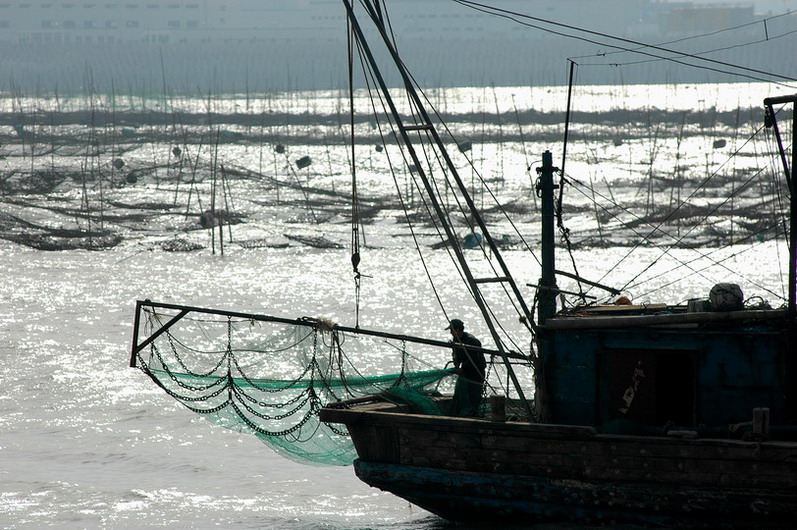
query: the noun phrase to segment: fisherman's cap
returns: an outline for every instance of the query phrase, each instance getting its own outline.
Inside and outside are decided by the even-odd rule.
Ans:
[[[453,329],[464,330],[464,324],[462,320],[458,319],[452,319],[450,322],[449,326],[444,329],[448,330]]]

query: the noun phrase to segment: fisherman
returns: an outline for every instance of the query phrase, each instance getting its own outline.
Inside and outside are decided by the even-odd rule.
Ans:
[[[481,342],[472,335],[464,331],[464,322],[459,319],[452,319],[446,329],[450,330],[453,340],[453,364],[458,376],[450,412],[451,416],[470,417],[477,415],[482,397],[486,370],[486,362],[483,352],[467,347],[473,346],[481,349]]]

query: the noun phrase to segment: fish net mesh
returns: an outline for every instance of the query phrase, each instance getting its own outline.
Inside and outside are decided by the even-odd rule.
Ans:
[[[189,313],[175,322],[168,322],[175,315],[144,308],[147,317],[140,336],[156,337],[135,355],[136,365],[169,395],[190,410],[222,427],[254,435],[281,455],[299,462],[320,465],[349,465],[357,456],[345,427],[321,422],[318,417],[319,410],[327,404],[379,393],[397,401],[414,404],[415,408],[431,414],[439,413],[429,396],[450,388],[449,371],[442,369],[450,353],[443,348],[392,341],[351,333],[339,333],[329,322],[308,319],[291,324],[232,318],[219,315]],[[417,354],[434,360],[432,365],[422,366]]]

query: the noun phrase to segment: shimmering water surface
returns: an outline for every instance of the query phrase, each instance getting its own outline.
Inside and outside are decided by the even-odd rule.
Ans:
[[[128,368],[135,300],[143,299],[289,317],[324,316],[346,325],[354,325],[355,296],[348,249],[318,249],[295,245],[284,248],[247,248],[229,243],[223,256],[206,248],[189,253],[165,252],[152,242],[180,232],[180,225],[167,225],[104,251],[39,251],[7,242],[0,243],[0,302],[0,526],[8,528],[64,527],[69,528],[356,528],[431,529],[447,527],[443,521],[399,499],[359,483],[350,468],[309,467],[280,458],[254,438],[216,427],[178,406],[139,371]],[[737,281],[749,296],[760,295],[778,306],[783,302],[784,244],[764,239],[697,251],[683,248],[665,252],[651,246],[624,260],[628,247],[585,248],[574,251],[582,276],[622,285],[631,281],[636,300],[677,302],[706,295],[714,281]],[[394,239],[395,224],[377,222],[368,230],[374,244],[363,252],[363,281],[360,324],[365,327],[446,340],[442,315],[408,239]],[[287,218],[294,205],[257,207],[256,188],[248,188],[250,223],[236,229],[242,238],[266,234],[272,237],[299,228],[347,243],[346,213],[318,225]],[[441,300],[485,336],[458,278],[438,284]],[[540,269],[530,256],[514,247],[504,254],[520,285],[536,282]],[[605,158],[608,169],[650,163],[650,141],[636,144]],[[595,148],[587,142],[575,147],[573,174],[599,174],[600,167],[589,163]],[[454,272],[443,250],[426,254],[427,266],[441,277]],[[522,171],[504,190],[530,202],[528,175]],[[130,201],[154,193],[155,182],[113,192]],[[515,167],[522,167],[524,146],[516,140],[500,147]],[[648,105],[656,87],[626,89],[635,105]],[[480,89],[458,89],[448,101],[479,101]],[[765,88],[746,85],[733,93],[754,101]],[[390,189],[371,165],[371,190]],[[327,95],[304,94],[314,106],[329,105]],[[255,148],[248,148],[237,160],[255,165]],[[705,89],[719,101],[729,101],[717,85]],[[536,221],[527,216],[521,229],[536,235]],[[594,94],[593,108],[603,109],[607,95]],[[577,228],[592,223],[577,213],[571,220]],[[189,235],[209,246],[209,235],[201,231]],[[683,106],[683,99],[675,92],[665,100]],[[671,154],[655,161],[665,167],[676,158]],[[334,165],[343,176],[347,167]],[[232,145],[227,156],[239,154]],[[570,263],[562,252],[559,263]],[[681,88],[686,94],[699,88]]]

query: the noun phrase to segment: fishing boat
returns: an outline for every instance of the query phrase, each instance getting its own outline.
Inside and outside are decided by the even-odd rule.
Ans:
[[[452,343],[347,326],[321,319],[294,319],[142,301],[137,304],[131,363],[184,405],[221,425],[255,434],[286,456],[326,463],[353,463],[358,478],[451,521],[520,522],[567,521],[594,524],[634,524],[691,528],[782,528],[792,524],[797,516],[797,366],[794,356],[797,339],[797,230],[794,199],[791,204],[788,305],[784,308],[746,307],[739,285],[723,282],[712,285],[706,297],[683,304],[634,304],[611,287],[556,268],[557,174],[550,151],[543,154],[535,189],[541,202],[541,277],[537,284],[520,286],[446,147],[441,126],[401,60],[379,2],[360,2],[373,29],[365,31],[351,1],[344,0],[356,53],[362,57],[408,157],[407,162],[426,194],[426,203],[490,334],[488,346],[463,346],[484,355],[503,376],[504,392],[492,392],[476,416],[452,416],[450,394],[427,391],[452,370],[409,370],[407,360],[418,351],[450,352]],[[400,352],[400,371],[366,377],[350,363],[351,342],[373,340],[360,350],[386,344]],[[468,254],[441,197],[441,190],[455,194],[464,217],[491,259],[489,269]],[[258,358],[291,348],[304,348],[304,366],[295,377],[282,379],[259,372]],[[401,78],[410,110],[399,108],[379,69],[379,59],[368,43],[375,32]],[[557,300],[569,293],[557,287],[562,277],[608,292],[615,304],[584,303],[565,308]],[[797,161],[793,148],[790,164],[782,145],[775,106],[797,103],[797,96],[777,96],[764,101],[769,123],[775,131],[788,183]],[[509,300],[524,339],[511,338],[492,301],[495,292]],[[223,325],[226,348],[212,348],[206,326]],[[431,159],[440,164],[452,184],[450,189],[427,174]],[[268,328],[268,345],[251,336],[260,328]],[[534,304],[525,302],[524,287],[534,291]],[[188,336],[208,345],[183,345]],[[360,255],[351,255],[355,273]]]

